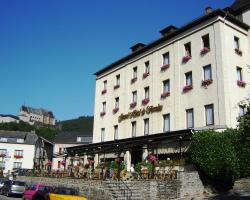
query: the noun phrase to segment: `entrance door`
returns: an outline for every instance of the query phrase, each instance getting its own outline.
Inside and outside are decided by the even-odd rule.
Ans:
[[[131,150],[131,163],[135,165],[140,162],[142,162],[142,156],[143,152],[142,150],[142,146],[138,147],[136,147]]]

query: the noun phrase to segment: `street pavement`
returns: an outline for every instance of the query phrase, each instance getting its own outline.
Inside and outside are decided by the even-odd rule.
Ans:
[[[20,200],[23,198],[17,197],[8,197],[1,195],[0,196],[0,200]]]

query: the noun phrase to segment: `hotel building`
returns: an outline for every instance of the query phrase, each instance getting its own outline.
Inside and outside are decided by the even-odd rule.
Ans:
[[[238,123],[237,118],[245,113],[244,103],[249,99],[250,89],[250,37],[249,33],[250,17],[250,2],[237,0],[230,8],[213,10],[208,6],[203,16],[179,28],[172,25],[167,27],[160,31],[162,37],[147,45],[139,43],[131,47],[132,52],[125,57],[118,60],[106,67],[95,73],[96,77],[94,124],[93,143],[101,148],[107,144],[111,144],[118,147],[124,141],[128,142],[124,146],[131,144],[139,137],[142,142],[144,138],[154,137],[151,135],[168,135],[180,131],[216,129],[236,128]],[[71,148],[72,152],[84,152],[84,149]],[[152,138],[147,141],[152,142]],[[162,150],[158,149],[158,153]]]

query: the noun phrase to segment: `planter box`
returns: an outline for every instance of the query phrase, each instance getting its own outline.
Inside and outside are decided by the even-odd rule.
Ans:
[[[146,98],[142,100],[142,105],[147,105],[149,103],[149,99],[147,98]]]
[[[137,77],[131,79],[131,84],[135,83],[137,81]]]
[[[102,112],[101,111],[100,116],[104,116],[106,113],[107,112]]]
[[[132,110],[135,106],[136,108],[137,103],[136,102],[132,102],[131,104],[130,102],[130,107]]]
[[[166,65],[161,66],[161,71],[163,71],[167,70],[170,66],[169,64],[164,64]]]
[[[235,51],[235,53],[241,56],[242,56],[242,51],[241,50],[236,48]]]
[[[193,86],[192,85],[188,85],[183,88],[183,92],[185,93],[193,89]]]
[[[238,86],[241,87],[245,87],[246,83],[243,81],[238,80],[237,83]]]
[[[104,94],[108,91],[105,89],[104,90],[103,89],[101,93]]]
[[[117,113],[119,110],[119,108],[114,108],[113,110],[113,114]]]
[[[205,47],[200,51],[201,56],[202,55],[208,54],[207,53],[211,50],[209,48]]]
[[[186,57],[185,55],[182,59],[182,62],[185,63],[189,61],[192,57],[193,56],[188,55]]]
[[[149,76],[149,72],[145,72],[144,74],[143,72],[143,79],[147,78]]]
[[[118,89],[120,86],[121,85],[116,85],[115,84],[114,89]]]
[[[209,80],[203,80],[202,82],[202,86],[206,87],[207,86],[213,83],[213,80],[211,79],[207,79]]]
[[[163,99],[169,96],[170,96],[170,92],[165,92],[161,94],[161,98]]]

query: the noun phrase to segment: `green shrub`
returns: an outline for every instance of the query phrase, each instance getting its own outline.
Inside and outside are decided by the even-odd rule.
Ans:
[[[235,180],[239,175],[239,168],[238,164],[235,150],[232,144],[231,139],[227,134],[220,133],[213,131],[204,131],[202,132],[198,132],[193,135],[190,149],[193,162],[197,167],[205,181],[213,185],[216,189],[221,190],[226,190],[231,189],[233,185]]]

